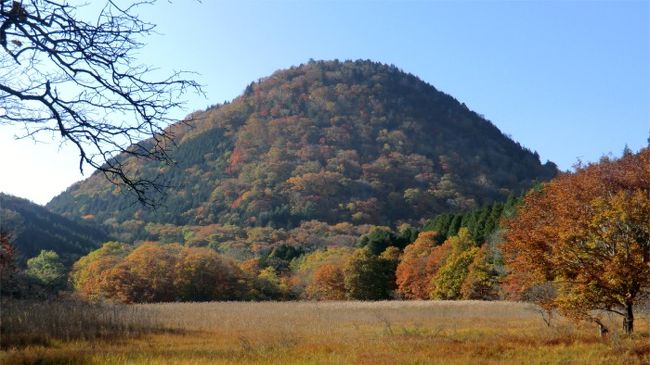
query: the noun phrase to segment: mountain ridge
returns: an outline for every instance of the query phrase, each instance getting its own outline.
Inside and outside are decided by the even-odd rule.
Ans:
[[[312,219],[333,223],[347,221],[359,224],[389,224],[421,220],[442,212],[467,210],[522,192],[537,182],[550,179],[558,172],[554,163],[541,164],[539,156],[503,134],[495,125],[457,100],[416,77],[395,67],[368,61],[315,61],[279,71],[248,85],[242,94],[230,102],[192,113],[188,120],[169,127],[178,146],[172,153],[176,166],[164,166],[154,162],[126,161],[141,176],[162,176],[164,182],[177,187],[165,198],[163,207],[152,212],[129,204],[127,198],[96,174],[72,186],[48,203],[48,208],[68,216],[94,215],[99,221],[120,224],[133,219],[172,224],[232,224],[248,226],[266,225],[291,227]]]
[[[54,213],[43,207],[28,200],[3,193],[0,193],[0,231],[8,233],[19,254],[18,262],[24,264],[27,259],[35,256],[42,250],[54,250],[60,255],[63,262],[70,264],[78,258],[99,247],[101,243],[109,239],[109,235],[99,227],[83,221],[75,221]]]

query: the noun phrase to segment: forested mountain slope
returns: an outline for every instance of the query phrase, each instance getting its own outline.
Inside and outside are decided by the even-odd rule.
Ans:
[[[90,223],[82,222],[77,222],[51,212],[45,208],[27,200],[2,193],[0,193],[0,230],[9,233],[18,252],[21,264],[27,259],[36,256],[42,250],[53,250],[57,252],[65,263],[71,263],[80,257],[97,248],[108,239],[107,233]]]
[[[528,189],[537,181],[551,179],[558,171],[553,163],[540,164],[538,155],[508,138],[491,123],[450,96],[398,68],[368,61],[319,61],[281,70],[248,86],[243,94],[231,102],[194,113],[187,123],[171,126],[178,145],[171,155],[178,163],[174,166],[137,160],[127,161],[129,168],[146,177],[160,176],[162,182],[172,186],[158,209],[148,210],[132,202],[133,197],[121,192],[99,173],[72,186],[48,204],[48,208],[71,217],[92,216],[99,222],[115,225],[138,221],[187,225],[230,224],[246,226],[296,227],[301,221],[318,220],[332,224],[345,221],[357,224],[391,224],[431,217],[438,213],[471,209]]]

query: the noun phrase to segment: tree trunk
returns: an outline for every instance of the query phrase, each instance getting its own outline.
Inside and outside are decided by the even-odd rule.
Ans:
[[[631,303],[626,303],[625,308],[625,312],[623,325],[624,331],[627,335],[631,335],[633,331],[634,316],[633,311],[633,304]]]
[[[601,338],[604,338],[608,336],[609,331],[607,327],[601,324],[599,324],[599,334]]]
[[[599,320],[597,318],[595,321],[598,326],[599,334],[601,338],[606,338],[609,332],[608,328]]]

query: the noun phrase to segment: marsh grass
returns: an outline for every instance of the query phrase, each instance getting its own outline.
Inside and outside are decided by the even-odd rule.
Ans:
[[[117,338],[127,338],[144,334],[156,330],[154,319],[150,312],[138,307],[121,305],[103,304],[91,304],[76,300],[38,301],[4,300],[0,304],[0,349],[4,349],[37,345],[46,346],[55,341],[87,340]]]
[[[114,316],[115,322],[126,321],[119,326],[130,327],[132,335],[121,340],[108,336],[79,336],[75,339],[13,348],[0,354],[0,362],[8,364],[218,364],[549,364],[650,364],[650,333],[648,316],[637,314],[637,331],[631,339],[613,330],[608,340],[599,338],[595,327],[586,324],[576,325],[556,316],[548,327],[533,306],[524,303],[464,301],[460,302],[402,301],[382,302],[265,302],[173,303],[125,306],[124,317]],[[616,329],[620,324],[617,318],[612,318],[611,328]]]

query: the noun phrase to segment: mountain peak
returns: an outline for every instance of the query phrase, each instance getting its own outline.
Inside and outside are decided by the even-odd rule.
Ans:
[[[445,211],[465,210],[524,191],[538,181],[551,178],[558,171],[552,163],[541,165],[538,156],[504,135],[491,123],[455,99],[414,76],[392,66],[364,60],[340,62],[336,61],[315,61],[278,71],[247,86],[243,94],[231,102],[193,114],[188,127],[171,126],[177,136],[178,148],[171,154],[178,164],[172,168],[151,162],[134,160],[138,173],[148,177],[158,175],[172,188],[159,209],[150,211],[133,204],[99,176],[89,178],[54,199],[48,206],[56,211],[75,216],[92,214],[100,219],[121,222],[138,219],[177,224],[219,224],[296,226],[302,221],[314,219],[330,223],[349,221],[354,223],[391,224],[403,221],[417,221]]]

